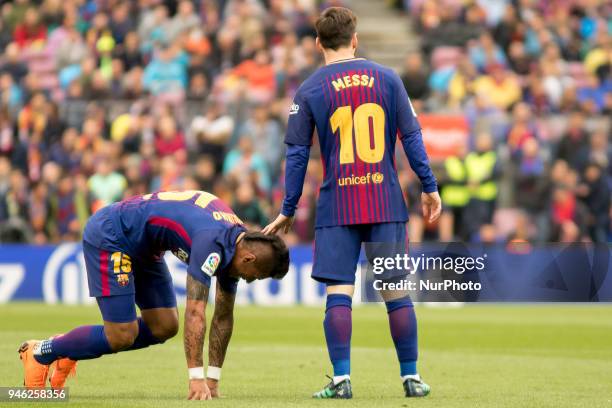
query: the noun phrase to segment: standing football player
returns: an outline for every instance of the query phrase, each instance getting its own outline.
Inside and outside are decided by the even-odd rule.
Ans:
[[[351,398],[350,367],[351,311],[356,269],[362,242],[391,242],[397,245],[405,242],[408,214],[400,186],[394,159],[395,145],[398,135],[412,168],[420,179],[423,190],[421,199],[424,216],[431,223],[440,216],[441,205],[435,177],[432,173],[424,147],[419,123],[400,78],[391,69],[354,55],[358,44],[355,15],[347,8],[333,7],[325,10],[316,22],[317,48],[323,53],[326,64],[309,77],[298,89],[289,113],[288,129],[285,140],[287,146],[285,196],[281,213],[263,232],[270,234],[290,229],[298,201],[301,195],[314,131],[316,126],[325,172],[317,207],[314,258],[312,277],[326,284],[327,294],[325,318],[323,323],[327,346],[334,373],[333,379],[325,388],[314,394],[314,398]],[[407,397],[422,397],[430,393],[430,387],[422,381],[417,371],[417,326],[413,305],[408,297],[386,299],[391,334],[396,348],[404,390]]]
[[[61,388],[79,360],[94,359],[106,354],[135,350],[162,343],[178,332],[178,314],[172,278],[162,256],[168,249],[187,265],[186,304],[184,331],[184,345],[189,377],[189,399],[202,400],[219,396],[218,382],[233,328],[233,311],[238,279],[249,281],[268,278],[282,279],[288,271],[289,261],[288,249],[280,238],[247,231],[240,220],[225,203],[212,194],[200,191],[160,192],[130,199],[104,208],[95,213],[85,228],[83,245],[90,295],[95,296],[105,324],[78,327],[67,333],[43,341],[31,340],[23,343],[19,352],[25,371],[24,385],[33,388],[45,387],[49,378],[52,388]],[[203,349],[206,326],[205,312],[212,276],[217,278],[215,308],[211,324],[208,352],[209,366],[205,377],[203,365]],[[137,317],[136,304],[142,315]]]

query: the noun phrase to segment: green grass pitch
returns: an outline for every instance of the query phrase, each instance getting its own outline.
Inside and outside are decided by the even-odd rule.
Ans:
[[[162,345],[138,351],[118,354],[80,363],[77,377],[70,382],[70,403],[52,406],[127,407],[167,408],[205,404],[214,407],[321,407],[325,406],[378,407],[612,407],[612,305],[554,305],[532,306],[510,305],[481,305],[458,308],[417,308],[420,325],[420,373],[432,387],[432,394],[424,399],[403,399],[398,369],[384,308],[377,304],[354,308],[352,380],[355,398],[351,401],[310,400],[310,394],[323,386],[327,381],[323,374],[332,372],[327,359],[322,330],[323,308],[292,307],[285,308],[241,307],[237,309],[234,335],[224,367],[221,388],[223,399],[205,402],[186,401],[187,377],[180,335]],[[0,306],[0,386],[16,386],[21,384],[22,371],[16,350],[22,340],[43,337],[62,332],[79,325],[99,322],[99,312],[93,307],[74,307],[16,303]]]

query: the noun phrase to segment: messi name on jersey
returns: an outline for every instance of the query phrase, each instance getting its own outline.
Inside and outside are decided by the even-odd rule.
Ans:
[[[332,84],[336,92],[352,87],[361,86],[372,88],[374,85],[374,77],[364,74],[360,75],[356,74],[354,75],[346,75],[336,80],[332,80]]]

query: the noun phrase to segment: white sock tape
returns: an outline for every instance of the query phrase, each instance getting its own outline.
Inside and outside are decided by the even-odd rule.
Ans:
[[[208,366],[207,371],[207,378],[208,378],[216,380],[220,380],[221,372],[221,368],[219,367],[212,366]]]
[[[203,379],[205,378],[204,373],[204,368],[202,367],[194,367],[188,369],[189,374],[189,378],[190,380],[197,379]]]

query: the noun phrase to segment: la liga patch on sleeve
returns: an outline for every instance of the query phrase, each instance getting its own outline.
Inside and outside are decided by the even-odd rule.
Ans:
[[[204,262],[201,267],[202,272],[203,272],[209,276],[212,277],[220,263],[221,259],[221,257],[219,253],[214,252],[210,254],[209,255]]]

